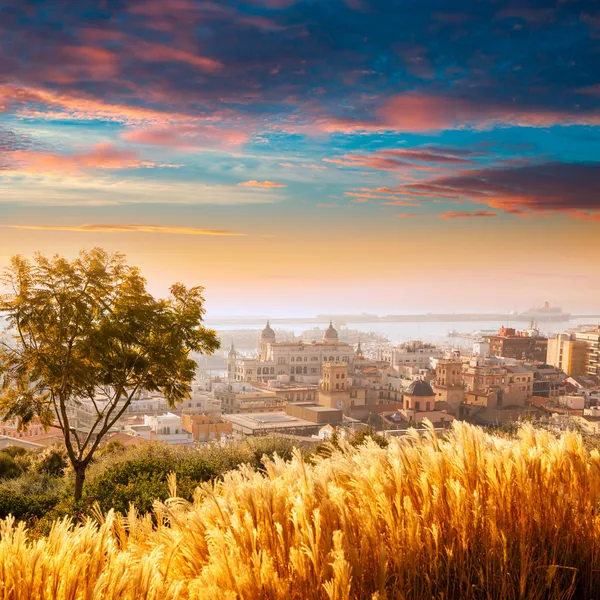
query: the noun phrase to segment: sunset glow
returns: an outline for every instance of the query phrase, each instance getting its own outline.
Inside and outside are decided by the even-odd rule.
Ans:
[[[154,292],[163,293],[173,281],[205,285],[209,314],[309,315],[328,312],[518,311],[548,300],[573,312],[596,309],[600,295],[600,9],[592,2],[401,3],[388,0],[255,0],[224,2],[193,0],[119,0],[39,3],[32,0],[7,0],[0,9],[0,230],[0,267],[14,254],[59,253],[71,256],[93,245],[120,251],[141,268]]]

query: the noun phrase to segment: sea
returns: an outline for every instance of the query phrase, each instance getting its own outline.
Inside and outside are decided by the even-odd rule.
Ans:
[[[465,347],[472,346],[472,340],[464,338],[453,336],[454,331],[460,334],[472,334],[478,331],[496,331],[502,326],[513,327],[519,331],[528,328],[529,324],[521,320],[512,322],[508,319],[501,321],[453,321],[437,322],[433,321],[413,322],[345,322],[345,327],[352,330],[377,333],[388,338],[394,345],[414,340]],[[573,319],[565,321],[543,322],[536,324],[543,335],[554,335],[582,325],[595,326],[599,324],[587,319]],[[276,330],[292,331],[297,335],[303,331],[317,327],[324,329],[330,324],[327,320],[322,322],[306,324],[294,322],[278,322],[272,326]],[[220,324],[216,322],[211,322],[210,326],[218,331],[236,330],[243,329],[260,331],[260,327],[253,325],[244,326],[242,322],[235,324]]]

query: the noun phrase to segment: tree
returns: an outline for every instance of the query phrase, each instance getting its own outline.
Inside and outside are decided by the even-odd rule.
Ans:
[[[171,406],[189,396],[197,364],[190,357],[191,352],[211,354],[220,346],[215,332],[203,327],[203,288],[173,284],[168,299],[155,299],[146,289],[146,282],[137,268],[127,264],[122,254],[110,254],[97,247],[71,261],[59,256],[49,258],[37,253],[33,261],[15,255],[1,278],[2,285],[8,291],[0,300],[0,312],[8,322],[7,336],[0,343],[0,412],[7,419],[17,419],[22,429],[35,418],[46,426],[54,423],[62,430],[68,457],[75,474],[75,500],[81,500],[86,470],[102,440],[131,404],[144,391],[161,392]],[[84,402],[90,407],[92,418],[88,431],[75,430],[72,412]]]

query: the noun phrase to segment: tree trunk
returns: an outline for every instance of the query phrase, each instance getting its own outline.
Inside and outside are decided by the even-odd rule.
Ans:
[[[81,500],[82,496],[83,488],[85,480],[85,466],[79,465],[75,470],[75,484],[74,499],[77,503]]]

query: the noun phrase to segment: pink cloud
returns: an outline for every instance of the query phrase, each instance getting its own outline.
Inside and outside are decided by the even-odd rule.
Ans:
[[[266,181],[261,182],[254,180],[242,182],[237,185],[247,187],[268,188],[266,189],[275,188],[284,188],[287,186],[283,184]]]
[[[125,141],[146,145],[152,145],[168,147],[189,151],[204,147],[227,146],[239,146],[248,140],[249,135],[245,132],[207,124],[201,125],[174,125],[170,127],[152,127],[136,129],[125,132],[122,136]]]
[[[137,152],[130,150],[120,149],[109,143],[102,143],[94,146],[88,150],[67,155],[27,150],[11,152],[10,157],[17,168],[10,169],[19,172],[52,173],[79,173],[92,169],[120,169],[156,166],[155,163],[141,160]]]
[[[194,53],[172,47],[165,44],[152,44],[144,42],[139,42],[132,47],[132,52],[137,56],[145,61],[158,62],[182,62],[206,72],[214,72],[223,68],[223,64],[216,60],[203,56],[199,56]]]
[[[324,121],[321,125],[325,131],[340,131],[349,133],[364,130],[392,130],[408,132],[432,131],[449,129],[482,128],[503,124],[517,126],[542,127],[564,124],[577,124],[600,125],[600,111],[596,110],[578,112],[575,110],[568,112],[537,107],[515,106],[476,101],[471,99],[436,96],[420,93],[405,93],[387,100],[375,113],[373,120],[336,120]]]
[[[104,102],[80,95],[53,92],[42,88],[8,85],[0,85],[0,106],[5,110],[14,110],[19,114],[30,116],[38,116],[60,118],[99,119],[128,123],[151,122],[159,122],[164,123],[185,120],[190,121],[190,116],[175,112],[169,113],[148,108],[131,106],[115,103]]]

